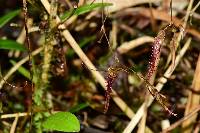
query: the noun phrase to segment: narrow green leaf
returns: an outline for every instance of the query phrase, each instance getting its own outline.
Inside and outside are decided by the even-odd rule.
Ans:
[[[75,14],[76,15],[80,15],[91,11],[96,8],[101,7],[111,6],[113,4],[111,3],[92,3],[94,4],[89,5],[91,4],[82,6],[81,7],[76,9]]]
[[[21,66],[18,68],[19,73],[22,74],[22,75],[30,80],[30,72],[25,68]],[[14,60],[10,60],[10,63],[14,66],[16,63]]]
[[[8,22],[13,18],[19,14],[20,12],[20,10],[16,10],[12,11],[8,13],[3,16],[0,17],[0,28],[1,28]]]
[[[0,40],[0,49],[4,49],[13,50],[25,51],[26,49],[23,45],[17,42],[12,40],[9,40],[5,39],[7,40],[1,39]]]
[[[74,10],[66,11],[60,18],[63,23],[65,21],[75,13],[76,9],[72,9]]]
[[[25,77],[30,80],[31,80],[30,73],[30,71],[25,68],[26,67],[21,66],[18,68],[18,72]],[[10,60],[10,63],[14,66],[16,63],[16,61],[12,60]],[[33,83],[36,83],[36,78],[37,77],[33,76]]]
[[[79,104],[73,107],[69,110],[69,112],[74,113],[79,111],[89,106],[89,104],[87,103],[83,103]]]
[[[91,11],[95,9],[96,8],[110,6],[113,4],[111,3],[92,3],[94,4],[89,4],[81,6],[76,9],[74,9],[70,11],[65,12],[61,17],[61,20],[64,21],[72,15],[74,14],[75,15],[80,15]]]
[[[73,114],[69,112],[60,112],[56,113],[47,118],[47,119],[42,125],[45,129],[50,130],[56,131],[69,132],[79,132],[80,130],[80,125],[79,121],[74,114]]]

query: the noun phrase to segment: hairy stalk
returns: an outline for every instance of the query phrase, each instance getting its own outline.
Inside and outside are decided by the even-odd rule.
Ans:
[[[50,37],[49,37],[45,39],[46,41],[45,45],[44,46],[44,56],[42,70],[41,78],[44,86],[48,84],[49,82],[49,75],[50,65],[52,57],[53,47],[53,40],[54,40],[52,36]]]
[[[37,76],[36,85],[36,89],[34,95],[34,101],[36,105],[38,108],[44,110],[42,109],[48,110],[52,108],[51,100],[50,102],[48,99],[46,93],[49,86],[50,71],[52,66],[51,64],[52,62],[54,47],[56,45],[57,41],[55,36],[57,29],[56,17],[57,13],[57,0],[51,0],[50,11],[49,19],[47,29],[44,29],[45,41],[45,42],[43,45],[43,56],[42,69],[38,69],[38,72],[34,71],[36,72],[35,75]],[[44,113],[38,112],[37,114],[36,112],[34,119],[35,119],[34,124],[36,128],[36,132],[38,133],[42,133],[42,125],[41,121],[46,117]],[[40,117],[38,120],[37,116],[41,116]]]
[[[104,114],[107,110],[109,105],[110,95],[111,91],[112,93],[112,85],[118,74],[118,73],[123,71],[124,72],[129,73],[127,74],[132,74],[136,75],[139,79],[143,80],[146,86],[150,93],[163,108],[170,114],[174,116],[178,115],[174,113],[168,108],[169,104],[165,96],[159,93],[159,91],[150,83],[148,79],[147,79],[143,76],[139,74],[132,69],[122,64],[118,63],[116,66],[110,67],[108,69],[108,75],[106,80],[107,84],[106,97],[106,101],[105,103]]]
[[[50,74],[49,73],[51,66],[52,56],[53,50],[53,46],[56,45],[56,38],[54,36],[55,30],[57,25],[56,22],[57,6],[57,2],[56,0],[52,0],[51,4],[49,22],[49,26],[47,30],[45,32],[45,42],[43,46],[43,54],[44,52],[43,63],[42,68],[41,79],[39,78],[37,83],[36,86],[36,91],[37,91],[35,95],[34,100],[37,105],[42,105],[42,99],[41,101],[44,92],[47,88],[48,87]]]
[[[31,103],[29,109],[30,114],[31,112],[30,117],[30,125],[29,132],[31,133],[32,131],[32,121],[33,123],[32,117],[33,119],[32,114],[33,110],[32,106],[33,90],[34,86],[33,81],[33,74],[31,66],[32,56],[31,50],[31,46],[28,30],[28,24],[27,26],[28,16],[27,1],[25,0],[23,0],[23,5],[24,21],[25,25],[24,28],[25,26],[26,39],[28,46],[28,51],[29,63],[30,69],[29,73],[30,72],[31,88]]]
[[[104,113],[106,113],[109,107],[109,104],[111,96],[112,90],[112,86],[114,81],[117,76],[117,75],[113,73],[113,76],[112,74],[108,74],[107,78],[106,79],[106,84],[107,82],[106,87],[107,88],[105,92],[105,102],[104,109]]]

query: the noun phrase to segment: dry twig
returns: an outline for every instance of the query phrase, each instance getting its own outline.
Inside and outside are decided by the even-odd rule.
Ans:
[[[145,36],[138,38],[128,42],[124,42],[122,45],[117,48],[117,51],[121,54],[127,53],[129,51],[135,48],[136,47],[137,47],[145,43],[150,43],[154,41],[154,38],[149,36]]]
[[[200,95],[196,94],[191,91],[190,90],[188,97],[187,103],[185,111],[185,116],[191,113],[196,107],[197,106],[200,104]],[[198,59],[196,68],[193,81],[192,85],[192,89],[193,87],[195,91],[200,91],[200,54]],[[198,114],[193,115],[192,117],[185,121],[184,122],[182,125],[183,128],[187,128],[184,131],[185,133],[193,131],[192,130],[192,126],[193,128],[192,124],[196,121],[197,115]]]
[[[10,133],[15,133],[15,131],[17,124],[19,116],[19,114],[17,113],[14,121],[13,122],[12,126],[11,127]]]

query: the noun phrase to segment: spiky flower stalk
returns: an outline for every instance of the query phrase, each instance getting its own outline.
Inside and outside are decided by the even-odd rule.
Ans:
[[[179,31],[179,27],[176,26],[172,23],[171,23],[168,25],[162,30],[158,33],[157,37],[155,37],[151,52],[150,60],[149,63],[148,70],[145,81],[147,85],[147,87],[152,96],[155,98],[168,113],[174,116],[178,115],[174,113],[168,108],[169,103],[167,101],[165,96],[159,93],[155,87],[149,83],[150,80],[152,76],[156,70],[159,62],[160,56],[161,48],[164,43],[169,44],[169,49],[170,47],[172,65],[171,66],[171,72],[173,71],[175,64],[175,58],[176,46],[176,42],[177,34],[180,30]]]
[[[111,96],[112,90],[112,86],[114,81],[117,77],[117,72],[116,74],[117,70],[116,72],[115,68],[109,67],[108,70],[108,74],[106,78],[106,87],[105,96],[105,100],[104,113],[106,113],[108,109]]]
[[[111,99],[112,87],[113,83],[117,77],[119,73],[119,72],[123,71],[127,72],[126,69],[123,68],[118,66],[111,66],[113,67],[109,67],[107,72],[106,83],[105,99],[104,113],[106,113],[109,107],[110,97]]]
[[[148,70],[147,75],[147,80],[151,80],[150,79],[155,71],[156,71],[158,63],[159,63],[160,55],[161,45],[163,44],[165,36],[165,32],[163,30],[159,32],[157,36],[158,37],[155,37],[151,52],[151,54],[149,62]]]
[[[150,79],[155,71],[156,71],[159,62],[160,56],[161,48],[164,43],[168,44],[168,45],[170,49],[172,65],[171,70],[172,71],[174,67],[175,62],[175,58],[176,46],[177,33],[182,30],[182,26],[179,26],[179,27],[172,23],[168,24],[163,30],[160,31],[156,37],[155,36],[154,42],[152,46],[151,54],[149,62],[148,70],[146,78],[148,79],[146,80],[150,80]]]

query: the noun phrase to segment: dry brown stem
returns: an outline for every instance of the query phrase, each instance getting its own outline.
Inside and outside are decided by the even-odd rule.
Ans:
[[[154,38],[149,36],[145,36],[138,38],[128,42],[124,42],[122,45],[117,48],[117,51],[121,54],[127,53],[129,51],[135,48],[136,47],[137,47],[145,43],[150,43],[154,41]]]
[[[1,119],[4,119],[16,117],[18,116],[19,117],[23,117],[28,115],[28,113],[15,113],[13,114],[5,114],[1,116]]]
[[[197,106],[200,104],[200,95],[196,94],[191,91],[189,91],[189,94],[186,107],[185,112],[185,116],[191,113],[196,107]],[[200,91],[200,54],[198,59],[196,68],[193,81],[192,86],[192,88],[196,91]],[[184,133],[189,133],[191,132],[193,127],[192,125],[192,123],[193,125],[196,120],[197,116],[197,114],[195,114],[187,120],[183,122],[182,127],[185,128]]]
[[[15,131],[17,124],[19,116],[19,114],[17,113],[14,121],[13,122],[12,127],[11,125],[10,133],[15,133]]]

